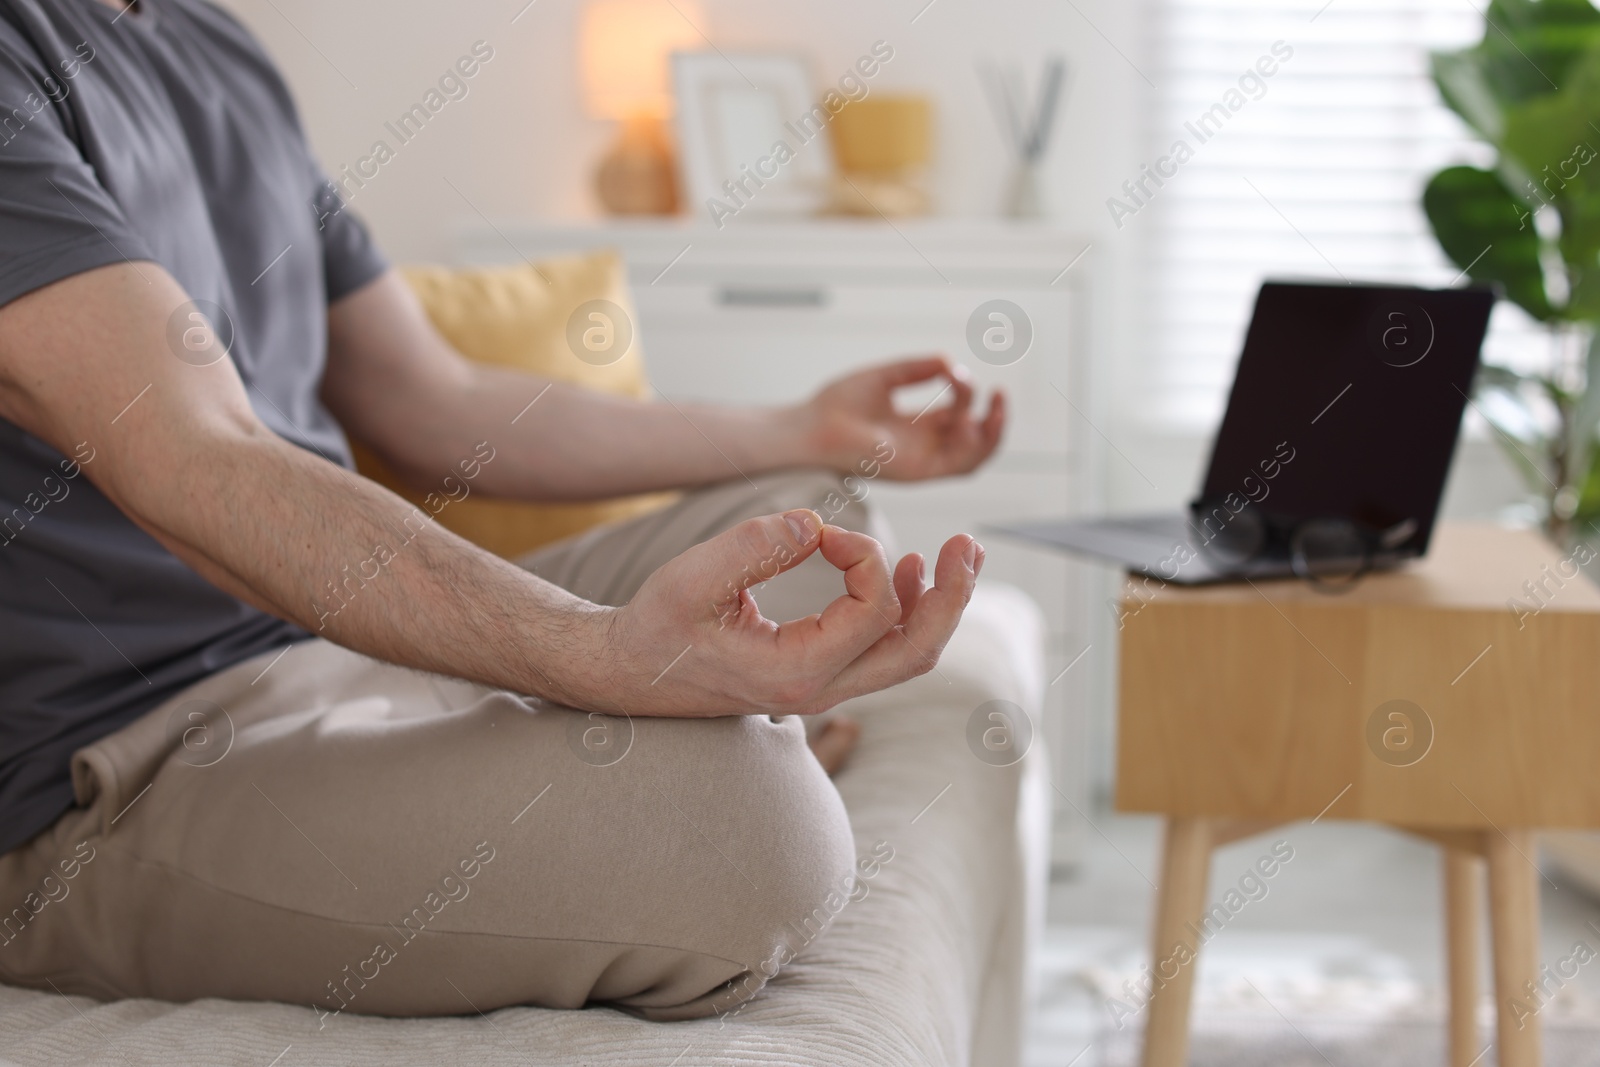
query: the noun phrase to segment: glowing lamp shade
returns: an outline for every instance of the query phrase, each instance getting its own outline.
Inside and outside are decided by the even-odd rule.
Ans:
[[[703,40],[695,29],[702,21],[698,5],[680,0],[591,0],[583,10],[580,34],[581,73],[585,106],[591,117],[618,120],[646,117],[660,119],[672,114],[669,61],[671,51],[703,47]]]

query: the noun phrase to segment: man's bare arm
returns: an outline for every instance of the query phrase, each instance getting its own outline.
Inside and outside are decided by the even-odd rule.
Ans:
[[[940,556],[934,588],[922,591],[920,558],[906,557],[893,573],[872,539],[819,525],[809,511],[752,520],[676,559],[649,580],[633,604],[616,610],[592,605],[458,539],[385,490],[276,436],[255,417],[231,360],[195,367],[168,350],[164,324],[188,297],[159,266],[104,267],[52,284],[0,308],[0,415],[66,454],[86,440],[97,454],[84,473],[132,520],[216,585],[265,610],[374,657],[560,700],[578,707],[667,715],[813,711],[927,670],[958,620],[981,562],[981,550],[967,537],[952,538]],[[762,618],[742,589],[730,597],[723,590],[748,564],[778,557],[785,568],[819,551],[843,572],[847,592],[821,616],[780,626]],[[681,648],[686,634],[702,653],[655,686],[650,682]]]
[[[937,356],[857,373],[804,402],[778,407],[727,407],[670,401],[644,403],[550,382],[515,370],[468,363],[438,334],[401,278],[393,271],[343,299],[330,310],[330,350],[322,397],[351,435],[368,444],[418,488],[435,489],[481,440],[490,442],[496,457],[473,484],[490,495],[536,500],[583,500],[665,488],[689,487],[784,467],[815,466],[850,472],[888,440],[899,458],[886,472],[890,478],[916,478],[968,472],[994,452],[1004,421],[1004,401],[997,398],[982,421],[969,414],[974,392],[961,368]],[[902,385],[945,378],[951,401],[913,421],[892,412],[891,393]]]

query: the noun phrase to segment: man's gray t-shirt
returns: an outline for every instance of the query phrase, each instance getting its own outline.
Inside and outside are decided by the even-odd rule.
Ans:
[[[351,463],[344,435],[317,398],[326,356],[326,306],[381,274],[385,262],[313,160],[286,87],[261,48],[234,18],[202,0],[141,0],[136,11],[121,14],[97,0],[0,0],[0,306],[69,275],[124,260],[165,269],[218,324],[258,417],[277,434],[338,464]],[[237,601],[206,582],[123,516],[84,475],[98,453],[117,447],[118,411],[111,410],[63,454],[0,418],[0,854],[43,830],[74,803],[68,768],[72,752],[119,728],[213,671],[304,638],[304,631]],[[190,319],[180,314],[169,329],[177,360]]]

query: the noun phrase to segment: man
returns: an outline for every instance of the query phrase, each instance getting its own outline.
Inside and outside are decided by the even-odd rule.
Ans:
[[[0,0],[0,476],[0,980],[102,996],[274,998],[315,1005],[324,1024],[340,1012],[453,1013],[517,1004],[611,1003],[660,1019],[736,1008],[796,952],[795,923],[852,886],[853,845],[838,794],[807,750],[798,718],[930,670],[972,593],[984,550],[964,534],[944,544],[927,589],[921,556],[890,563],[857,504],[827,527],[814,511],[838,473],[880,460],[882,477],[913,479],[968,472],[993,453],[1005,418],[998,396],[978,419],[966,375],[939,358],[906,362],[850,375],[797,406],[761,411],[626,402],[556,385],[521,419],[545,381],[467,363],[437,335],[353,215],[339,208],[307,148],[284,84],[248,33],[200,0]],[[508,564],[431,525],[416,536],[403,501],[350,471],[345,430],[423,488],[467,473],[480,493],[536,500],[583,500],[669,487],[699,489],[668,510]],[[895,414],[894,389],[942,377],[954,399],[918,420]],[[198,358],[187,333],[225,332],[227,356]]]

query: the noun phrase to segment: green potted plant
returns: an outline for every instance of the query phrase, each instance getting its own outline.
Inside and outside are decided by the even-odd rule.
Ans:
[[[1560,545],[1600,535],[1600,449],[1596,448],[1600,411],[1600,175],[1600,12],[1590,0],[1494,0],[1487,10],[1484,38],[1470,49],[1433,54],[1433,76],[1447,104],[1497,152],[1492,169],[1453,165],[1432,177],[1424,193],[1422,206],[1445,253],[1475,282],[1498,285],[1505,295],[1546,328],[1549,346],[1536,373],[1485,364],[1476,383],[1477,404],[1541,505],[1545,534]]]

